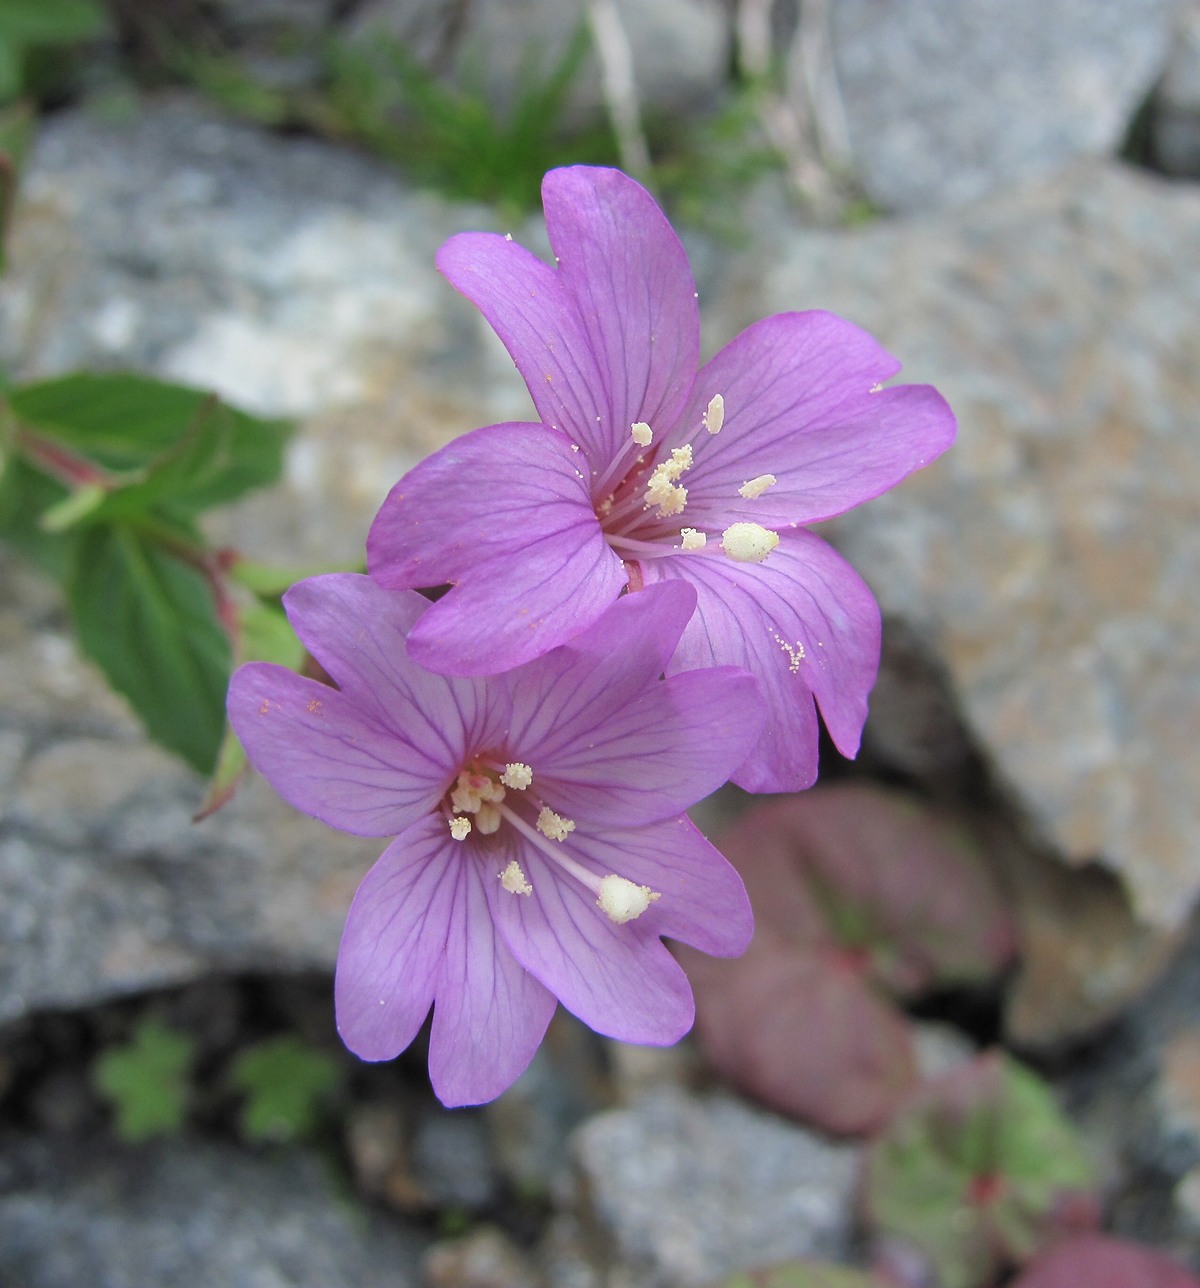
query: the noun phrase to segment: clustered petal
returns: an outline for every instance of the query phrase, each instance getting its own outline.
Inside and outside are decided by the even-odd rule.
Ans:
[[[284,606],[301,641],[333,681],[327,685],[264,662],[241,667],[229,687],[228,714],[253,763],[291,804],[344,831],[393,838],[354,896],[339,952],[335,990],[339,1032],[364,1060],[390,1059],[411,1043],[432,1009],[429,1055],[432,1086],[448,1106],[494,1098],[526,1068],[559,1001],[597,1031],[628,1042],[673,1043],[693,1022],[692,992],[663,937],[721,956],[741,953],[753,932],[749,904],[738,876],[683,812],[731,777],[748,791],[796,791],[815,780],[820,717],[843,755],[856,754],[879,659],[880,610],[850,565],[806,527],[880,494],[948,448],[956,426],[946,402],[928,385],[888,385],[900,365],[861,329],[825,311],[780,314],[750,326],[701,368],[697,293],[682,245],[648,192],[616,170],[575,167],[550,172],[542,188],[554,268],[504,236],[471,232],[452,237],[437,255],[442,273],[488,318],[527,383],[539,420],[489,426],[464,435],[411,470],[391,490],[368,535],[369,574],[314,577],[289,590]]]

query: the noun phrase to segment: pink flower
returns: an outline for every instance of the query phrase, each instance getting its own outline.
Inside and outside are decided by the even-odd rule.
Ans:
[[[879,494],[947,449],[956,427],[946,402],[929,386],[886,386],[900,365],[862,330],[826,312],[784,313],[752,325],[698,371],[699,317],[693,281],[681,243],[647,192],[618,171],[578,167],[549,172],[543,188],[547,226],[558,263],[554,269],[503,236],[471,232],[451,238],[438,255],[439,267],[457,289],[477,304],[506,345],[529,388],[541,422],[490,426],[460,438],[412,470],[393,488],[371,530],[368,549],[370,575],[389,588],[453,587],[414,629],[409,647],[424,667],[449,674],[478,675],[522,664],[589,627],[624,590],[680,580],[693,586],[699,603],[668,666],[669,673],[732,663],[755,675],[769,704],[767,731],[733,777],[749,791],[782,791],[809,786],[816,776],[818,725],[814,700],[837,747],[855,755],[879,658],[879,612],[870,591],[844,560],[805,528]]]
[[[484,1102],[519,1076],[540,1042],[558,999],[595,1030],[625,1041],[665,1045],[678,1039],[693,1023],[693,1000],[685,976],[660,940],[667,935],[719,956],[743,951],[753,927],[741,879],[682,812],[722,783],[754,743],[762,724],[761,700],[752,677],[730,668],[661,676],[695,605],[694,591],[677,583],[618,601],[572,641],[506,674],[484,679],[433,675],[413,661],[406,640],[432,609],[419,594],[390,592],[364,576],[319,576],[292,587],[284,601],[296,633],[338,686],[321,684],[269,663],[246,664],[232,678],[229,716],[252,761],[287,801],[333,826],[359,835],[395,837],[361,884],[350,910],[338,958],[336,988],[337,1025],[348,1046],[366,1060],[391,1059],[413,1040],[433,1004],[429,1070],[436,1094],[448,1105]]]

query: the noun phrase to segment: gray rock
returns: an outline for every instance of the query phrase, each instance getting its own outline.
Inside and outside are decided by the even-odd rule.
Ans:
[[[972,734],[1041,835],[1076,865],[1096,858],[1122,874],[1142,918],[1177,926],[1200,889],[1200,858],[1194,842],[1200,822],[1200,754],[1190,731],[1200,726],[1200,632],[1188,589],[1200,580],[1200,533],[1194,520],[1200,465],[1194,419],[1200,403],[1200,277],[1179,267],[1200,261],[1200,193],[1101,163],[1075,170],[1052,185],[1015,192],[982,208],[907,226],[879,224],[849,235],[782,229],[724,289],[719,311],[722,336],[761,314],[796,307],[828,307],[865,326],[906,362],[905,379],[937,383],[960,417],[959,441],[938,464],[832,526],[833,535],[877,592],[887,614],[905,620],[943,669]],[[883,739],[902,751],[906,738]]]
[[[380,31],[398,38],[426,64],[447,74],[451,80],[467,90],[481,88],[500,117],[510,117],[528,83],[530,64],[543,79],[561,60],[574,34],[588,22],[585,0],[494,0],[450,6],[439,0],[371,0],[357,11],[350,26],[351,38],[367,42]],[[726,80],[730,36],[727,9],[717,0],[656,0],[653,4],[616,0],[616,8],[629,46],[638,96],[643,107],[663,114],[713,105]],[[566,110],[567,120],[576,124],[599,117],[605,106],[595,51],[590,51],[572,87]]]
[[[694,1100],[677,1091],[661,1090],[629,1108],[600,1115],[576,1132],[575,1143],[586,1202],[630,1282],[650,1286],[698,1288],[732,1272],[798,1257],[837,1259],[846,1253],[850,1232],[850,1208],[860,1152],[857,1146],[833,1144],[793,1124],[725,1098]]]
[[[76,1288],[82,1284],[103,1284],[105,1288],[159,1288],[167,1283],[199,1288],[400,1288],[419,1283],[418,1265],[426,1241],[419,1235],[356,1211],[336,1194],[317,1159],[296,1153],[261,1159],[221,1146],[185,1141],[136,1149],[50,1137],[35,1141],[9,1137],[0,1144],[0,1279],[27,1288]]]
[[[1019,182],[1051,174],[1076,158],[1111,154],[1121,143],[1137,108],[1163,71],[1175,0],[908,0],[840,0],[829,7],[833,49],[855,171],[870,197],[885,209],[916,211],[963,203]]]
[[[1163,78],[1155,94],[1151,126],[1151,147],[1155,162],[1169,174],[1200,179],[1200,0],[1187,0],[1179,14],[1174,39]]]
[[[447,235],[482,221],[480,213],[408,191],[385,169],[348,152],[307,139],[282,140],[230,122],[186,98],[148,101],[129,121],[112,123],[74,112],[55,118],[41,131],[24,180],[10,250],[11,271],[0,288],[0,362],[20,380],[81,368],[130,368],[215,390],[251,411],[301,418],[304,430],[289,451],[285,492],[237,506],[222,528],[223,539],[282,562],[360,560],[369,519],[395,478],[454,434],[486,422],[479,392],[493,383],[502,393],[489,401],[500,419],[527,416],[528,397],[506,377],[512,364],[474,312],[436,273],[433,254]]]
[[[62,622],[38,618],[47,591],[37,578],[0,557],[6,593],[0,614],[0,747],[13,753],[0,785],[0,1021],[40,1008],[76,1005],[143,988],[188,980],[213,969],[330,967],[352,891],[383,843],[341,836],[285,806],[259,782],[251,782],[228,808],[201,825],[191,822],[204,786],[166,753],[146,744],[132,718],[90,665],[78,659]]]

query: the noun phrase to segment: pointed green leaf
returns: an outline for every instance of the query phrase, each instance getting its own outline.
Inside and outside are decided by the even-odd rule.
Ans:
[[[230,643],[219,625],[211,590],[200,572],[168,553],[147,536],[126,525],[97,525],[81,537],[67,584],[67,594],[82,650],[103,668],[112,686],[127,697],[153,737],[205,774],[213,771],[224,728],[224,698],[230,671]]]
[[[9,455],[0,468],[0,539],[56,580],[64,581],[68,573],[76,543],[76,534],[49,533],[42,525],[43,515],[70,495],[64,488],[14,455]]]
[[[282,451],[289,429],[284,422],[250,416],[201,391],[127,373],[92,374],[81,373],[20,387],[9,394],[13,411],[25,429],[80,456],[119,478],[102,515],[112,517],[157,505],[177,514],[190,515],[276,481],[282,465]]]

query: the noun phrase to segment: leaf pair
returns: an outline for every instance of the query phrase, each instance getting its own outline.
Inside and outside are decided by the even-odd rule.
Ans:
[[[273,482],[279,475],[288,426],[239,412],[200,391],[124,373],[99,375],[76,374],[11,390],[0,410],[0,535],[62,582],[83,651],[103,669],[112,686],[127,697],[153,737],[205,774],[213,770],[225,728],[224,698],[237,641],[245,623],[259,648],[268,636],[279,651],[286,624],[277,607],[248,596],[235,600],[228,561],[206,545],[195,523],[201,512]],[[264,626],[264,612],[279,620]]]

